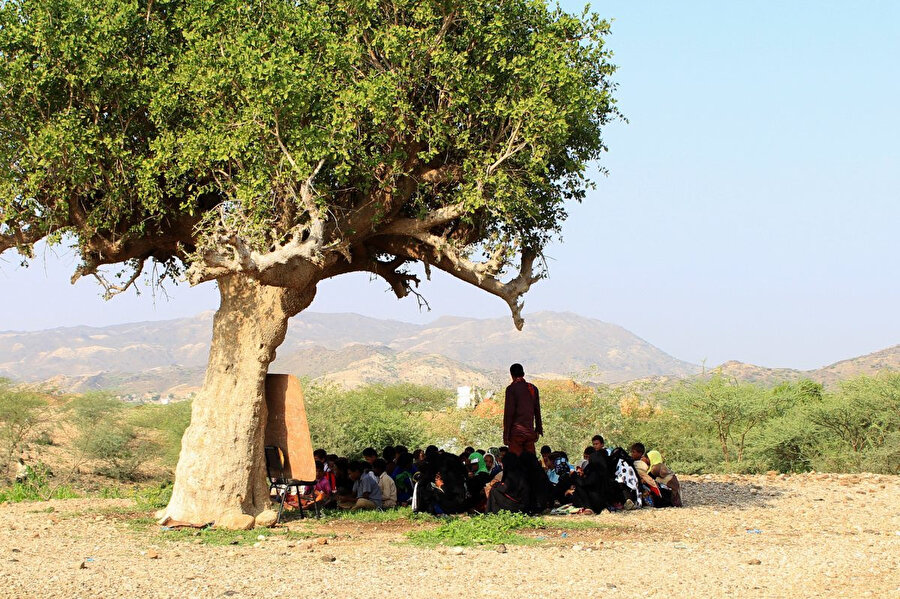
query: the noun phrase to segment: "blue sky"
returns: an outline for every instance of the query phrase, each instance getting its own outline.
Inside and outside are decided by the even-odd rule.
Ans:
[[[526,297],[527,310],[568,310],[624,326],[678,358],[713,365],[732,358],[769,366],[810,368],[900,343],[900,153],[900,82],[896,61],[900,54],[900,2],[642,2],[597,2],[592,8],[615,22],[608,43],[616,55],[619,105],[630,122],[611,125],[606,136],[610,151],[603,161],[610,175],[596,177],[597,188],[583,205],[572,206],[562,242],[548,249],[552,274]],[[214,286],[168,288],[168,299],[146,292],[104,302],[91,280],[68,285],[75,258],[45,251],[29,269],[20,269],[15,255],[0,259],[0,330],[122,322],[176,317],[216,308]],[[356,275],[322,283],[311,311],[347,311],[420,323],[447,314],[493,317],[507,314],[503,302],[440,274],[423,288],[433,311],[420,314],[413,299],[396,301],[381,282]],[[564,7],[576,10],[581,4],[565,1]]]

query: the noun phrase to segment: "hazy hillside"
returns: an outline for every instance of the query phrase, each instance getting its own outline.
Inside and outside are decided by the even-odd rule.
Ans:
[[[523,362],[529,375],[542,378],[573,378],[585,382],[617,383],[639,380],[674,380],[699,374],[701,368],[674,358],[621,327],[570,313],[541,312],[527,315],[524,331],[515,331],[510,318],[484,319],[444,317],[424,326],[356,315],[306,312],[292,319],[286,339],[271,369],[352,386],[380,382],[407,382],[451,388],[462,385],[492,387],[504,383],[509,362]],[[158,393],[185,396],[202,384],[210,338],[212,312],[185,319],[125,324],[107,327],[73,327],[31,332],[0,332],[0,375],[27,382],[48,381],[61,390],[81,391],[116,388],[125,393]],[[900,369],[900,345],[812,371],[767,368],[731,361],[713,369],[738,379],[765,383],[810,378],[827,384],[857,374],[871,374],[883,369]]]
[[[667,374],[685,376],[698,372],[700,367],[676,359],[621,327],[570,313],[540,312],[527,315],[525,328],[518,332],[508,318],[478,320],[474,319],[448,318],[440,319],[411,335],[397,338],[390,346],[418,352],[444,355],[463,362],[495,370],[505,370],[513,360],[521,362],[531,374],[580,375],[588,380],[599,382],[616,382],[649,376]]]
[[[768,368],[735,361],[729,361],[711,370],[741,380],[769,384],[806,378],[831,386],[838,381],[860,375],[873,375],[884,370],[900,371],[900,344],[879,351],[853,358],[840,361],[822,368],[804,371],[792,369]]]
[[[485,386],[505,379],[504,371],[512,361],[521,361],[531,375],[574,376],[598,382],[613,382],[664,374],[682,376],[697,373],[698,367],[676,359],[620,327],[573,314],[545,312],[528,315],[525,331],[516,331],[510,319],[441,318],[426,326],[347,314],[330,314],[307,312],[293,319],[272,369],[316,378],[323,377],[348,385],[397,381],[428,383],[441,386],[474,385]],[[172,388],[195,387],[201,383],[211,331],[211,312],[191,318],[103,327],[70,327],[45,331],[0,333],[0,375],[31,382],[52,379],[60,387],[81,390],[114,387],[126,390],[163,392]]]

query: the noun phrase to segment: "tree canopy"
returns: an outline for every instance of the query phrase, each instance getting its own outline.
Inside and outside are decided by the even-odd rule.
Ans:
[[[368,271],[384,278],[401,298],[419,282],[409,269],[412,262],[438,268],[507,300],[520,327],[520,297],[544,272],[539,253],[566,216],[565,202],[585,197],[587,165],[604,151],[600,128],[616,116],[609,51],[603,46],[609,23],[592,14],[571,15],[536,0],[503,2],[338,0],[331,2],[268,0],[11,0],[0,7],[0,250],[16,247],[26,257],[41,238],[53,243],[73,241],[83,259],[73,278],[96,274],[111,295],[128,287],[149,262],[157,262],[156,277],[186,276],[193,284],[237,273],[267,285],[302,288],[347,272]],[[120,282],[106,281],[101,266],[126,263]]]

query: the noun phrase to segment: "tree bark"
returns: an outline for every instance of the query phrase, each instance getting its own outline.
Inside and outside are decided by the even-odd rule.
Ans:
[[[171,500],[163,513],[174,520],[198,524],[217,522],[223,514],[238,512],[254,516],[269,507],[269,495],[266,481],[263,436],[266,419],[265,378],[277,348],[284,340],[289,318],[308,306],[315,294],[314,285],[304,291],[262,285],[246,277],[233,275],[219,279],[220,306],[215,315],[212,341],[204,385],[192,405],[191,422],[184,435]]]

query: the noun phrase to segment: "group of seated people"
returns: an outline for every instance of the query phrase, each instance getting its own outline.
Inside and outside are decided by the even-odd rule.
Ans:
[[[602,436],[596,435],[578,463],[571,464],[566,453],[542,446],[540,457],[524,450],[519,456],[504,447],[488,451],[467,447],[459,456],[432,446],[411,452],[404,446],[387,446],[380,454],[373,448],[365,448],[362,461],[352,461],[319,449],[314,452],[317,473],[315,486],[305,498],[289,498],[288,503],[299,501],[309,509],[315,501],[322,507],[336,507],[349,510],[388,509],[400,506],[411,506],[414,512],[439,514],[515,512],[537,513],[598,513],[604,509],[612,511],[650,506],[655,507],[681,506],[680,486],[677,477],[664,463],[659,451],[646,451],[642,443],[634,443],[628,452],[621,448],[606,448]]]

